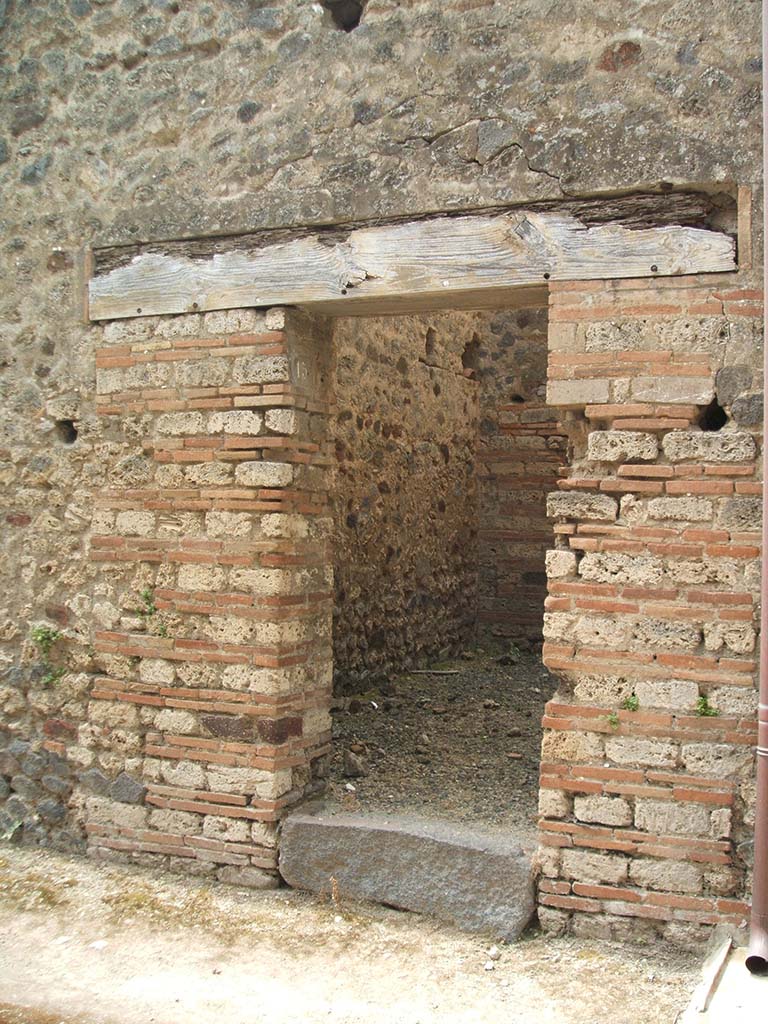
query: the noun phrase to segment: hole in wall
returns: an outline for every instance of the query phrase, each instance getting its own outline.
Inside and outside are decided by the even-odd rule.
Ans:
[[[477,334],[474,334],[471,340],[465,346],[461,358],[462,362],[462,366],[465,371],[471,371],[471,376],[475,376],[480,367],[480,354],[481,344]]]
[[[367,0],[322,0],[323,7],[329,12],[336,27],[346,32],[352,32],[360,23]]]
[[[78,439],[78,431],[73,420],[69,419],[55,420],[55,427],[57,436],[64,444],[71,445]]]
[[[711,403],[702,410],[698,419],[698,425],[704,431],[719,431],[728,421],[728,415],[715,397]]]
[[[434,356],[435,352],[436,334],[435,330],[431,327],[427,329],[425,340],[425,354],[427,358]]]

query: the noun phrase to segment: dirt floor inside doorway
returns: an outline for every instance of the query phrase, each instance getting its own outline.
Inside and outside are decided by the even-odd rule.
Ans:
[[[538,644],[524,651],[514,645],[469,648],[457,658],[431,665],[429,670],[402,674],[365,692],[336,699],[333,713],[335,744],[329,796],[349,809],[415,813],[423,817],[438,817],[516,833],[522,841],[534,842],[543,707],[556,690],[556,679],[543,667]]]

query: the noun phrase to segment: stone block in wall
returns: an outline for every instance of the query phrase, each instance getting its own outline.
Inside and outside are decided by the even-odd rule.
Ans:
[[[571,797],[561,790],[547,789],[539,790],[538,813],[541,817],[562,818],[568,815],[571,811],[573,802]]]
[[[744,749],[714,742],[684,743],[681,749],[681,760],[685,770],[691,774],[713,776],[719,778],[742,774],[746,770],[751,770],[755,756],[751,748]]]
[[[676,765],[678,750],[677,744],[665,740],[627,736],[616,736],[606,739],[605,748],[607,757],[616,764],[633,766],[640,765],[656,768],[671,768]]]
[[[701,892],[703,887],[703,873],[701,867],[695,864],[677,860],[643,858],[632,860],[629,869],[629,879],[632,884],[640,887],[664,892],[695,893]]]
[[[577,619],[570,633],[580,643],[587,646],[617,650],[628,649],[632,636],[632,621],[627,619],[596,615],[584,615]]]
[[[282,408],[268,410],[265,415],[265,424],[268,429],[277,433],[285,435],[292,435],[298,431],[299,417],[297,413],[294,409]]]
[[[687,622],[678,622],[667,619],[659,619],[646,616],[635,620],[632,630],[632,649],[643,650],[647,649],[658,650],[693,650],[701,643],[701,627]]]
[[[573,850],[565,849],[562,854],[562,872],[564,877],[591,884],[617,884],[626,881],[629,861],[624,857],[616,854],[598,853],[586,850]]]
[[[601,321],[587,324],[584,330],[586,352],[634,350],[639,351],[670,351],[684,355],[692,351],[712,353],[717,352],[728,332],[728,324],[724,317],[698,317],[687,316],[667,319],[643,317],[613,321]]]
[[[594,733],[562,731],[549,730],[545,731],[542,741],[542,762],[588,763],[602,760],[605,752],[602,737]]]
[[[745,718],[756,719],[758,706],[758,691],[753,688],[746,689],[740,687],[724,686],[710,689],[708,696],[709,702],[720,714]]]
[[[762,524],[762,499],[757,496],[738,495],[728,499],[723,503],[718,516],[718,525],[734,531],[760,531]]]
[[[684,522],[711,522],[714,514],[712,501],[704,498],[690,497],[659,497],[649,500],[647,509],[649,518],[656,520],[670,520]]]
[[[637,798],[635,805],[635,826],[639,829],[658,835],[682,836],[684,835],[704,837],[710,835],[710,811],[708,806],[696,803],[679,803],[653,799]]]
[[[743,364],[736,364],[723,367],[716,374],[716,389],[718,401],[721,405],[730,406],[741,394],[749,389],[753,381],[753,371],[750,366]]]
[[[634,692],[641,708],[667,708],[681,711],[692,710],[695,706],[700,694],[698,684],[692,680],[674,679],[651,679],[649,680],[635,680],[634,685]]]
[[[551,549],[546,552],[545,559],[545,569],[548,578],[555,579],[561,579],[565,577],[572,576],[576,573],[577,565],[577,557],[575,552],[565,549]]]
[[[672,404],[689,404],[704,405],[709,404],[714,396],[714,383],[712,377],[680,377],[671,375],[662,377],[639,376],[630,380],[630,397],[632,401]]]
[[[556,407],[578,407],[590,404],[601,404],[608,403],[610,399],[610,380],[598,378],[594,379],[568,380],[549,380],[547,386],[547,404]]]
[[[546,639],[551,640],[564,640],[572,638],[574,627],[577,622],[576,616],[569,614],[557,612],[545,612],[543,618],[543,634]]]
[[[619,706],[632,695],[634,681],[620,676],[606,675],[586,675],[579,673],[574,673],[574,696],[576,700],[582,703],[607,707],[615,707]]]
[[[741,427],[761,427],[764,417],[764,396],[761,391],[740,395],[733,403],[731,410],[734,421]]]
[[[248,537],[253,529],[253,517],[248,513],[241,513],[219,510],[210,510],[205,515],[205,527],[207,535],[212,539],[231,537]]]
[[[671,462],[692,461],[697,462],[734,463],[753,461],[756,457],[756,444],[753,436],[745,432],[732,430],[712,431],[675,431],[666,434],[662,443],[664,453]]]
[[[658,438],[653,434],[638,431],[622,430],[591,431],[588,437],[587,458],[594,461],[619,462],[644,461],[656,460],[659,450]]]
[[[757,634],[753,626],[748,623],[718,622],[704,624],[704,638],[705,648],[710,651],[728,650],[736,654],[746,654],[755,650]]]
[[[665,574],[671,582],[679,585],[684,584],[701,584],[716,583],[735,588],[739,585],[743,575],[743,569],[733,559],[721,559],[704,562],[690,559],[668,559],[664,567]]]
[[[632,824],[632,809],[628,801],[619,797],[612,797],[595,795],[576,796],[574,800],[574,814],[579,821],[616,826],[626,826]]]
[[[279,878],[273,873],[255,867],[235,866],[230,865],[219,869],[216,876],[219,881],[229,884],[257,890],[272,890],[278,888],[281,883]]]
[[[265,420],[258,411],[241,409],[239,410],[231,410],[212,414],[208,422],[207,428],[208,432],[213,434],[222,432],[228,434],[247,436],[254,436],[260,433]]]
[[[235,360],[232,370],[232,376],[234,383],[242,385],[248,385],[282,383],[287,382],[290,378],[288,359],[284,356],[246,356]]]
[[[664,563],[660,557],[648,554],[629,554],[610,552],[587,552],[582,558],[578,566],[579,574],[583,579],[591,582],[624,584],[651,587],[660,583],[664,574]]]
[[[266,312],[256,309],[242,308],[240,309],[216,310],[204,314],[202,318],[202,329],[205,335],[212,336],[228,334],[255,333],[262,331],[274,329],[266,321],[272,310]],[[163,316],[160,320],[160,327],[167,320],[174,321]],[[175,320],[186,320],[186,316],[177,318]],[[194,331],[201,329],[193,326]]]
[[[294,469],[290,464],[262,461],[258,462],[243,462],[238,465],[235,473],[235,477],[238,483],[247,486],[265,488],[277,488],[289,486],[294,476]]]
[[[306,516],[286,513],[271,513],[261,516],[259,525],[263,535],[268,538],[297,540],[306,538],[308,534],[308,522]]]
[[[615,499],[605,495],[569,492],[554,492],[547,495],[547,515],[551,518],[568,518],[595,521],[614,521],[618,513],[618,504]]]
[[[205,420],[201,412],[171,412],[159,416],[155,422],[155,429],[158,434],[169,436],[193,435],[201,433],[205,428]]]

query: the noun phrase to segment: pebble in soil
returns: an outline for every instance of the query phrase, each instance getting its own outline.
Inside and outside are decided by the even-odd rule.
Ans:
[[[517,832],[523,837],[533,837],[535,826],[543,707],[556,691],[557,681],[542,665],[539,650],[521,651],[514,648],[503,656],[473,649],[458,658],[432,667],[449,674],[406,673],[388,681],[385,686],[336,701],[333,713],[335,748],[330,775],[330,795],[348,809],[420,814]]]

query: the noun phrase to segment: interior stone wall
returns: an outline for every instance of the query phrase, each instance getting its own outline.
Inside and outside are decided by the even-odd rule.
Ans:
[[[338,687],[351,687],[452,651],[472,641],[475,627],[478,553],[476,451],[479,416],[479,386],[472,371],[461,362],[484,318],[476,314],[440,314],[427,317],[346,318],[335,321],[336,409],[332,430],[336,456],[336,476],[333,490],[335,599],[334,664]]]
[[[486,640],[541,641],[543,613],[546,591],[545,552],[551,542],[551,527],[546,514],[546,492],[551,490],[566,459],[566,438],[559,425],[557,411],[546,405],[547,315],[545,308],[501,311],[484,318],[484,330],[479,334],[478,367],[481,413],[478,446],[479,499],[478,584],[477,635]]]
[[[554,486],[565,455],[565,439],[554,412],[546,407],[546,309],[438,313],[426,316],[339,319],[335,327],[336,382],[334,519],[336,608],[334,654],[338,686],[351,686],[453,651],[476,640],[541,639],[546,580],[544,561],[551,534],[544,495]]]

